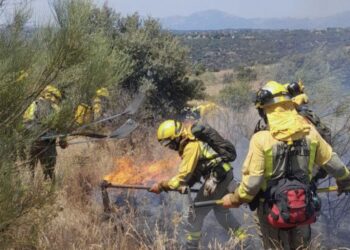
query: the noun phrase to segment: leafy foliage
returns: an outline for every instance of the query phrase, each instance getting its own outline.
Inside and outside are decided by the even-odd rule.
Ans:
[[[39,95],[47,85],[52,84],[58,87],[64,95],[61,111],[55,119],[54,126],[58,134],[74,130],[74,110],[79,103],[90,103],[97,89],[103,86],[109,88],[116,105],[123,104],[123,94],[133,95],[138,90],[147,91],[149,98],[149,106],[153,113],[162,110],[164,116],[166,111],[180,110],[186,101],[203,93],[203,84],[197,80],[191,80],[187,77],[190,67],[187,57],[187,50],[169,33],[162,31],[158,22],[152,19],[142,20],[137,14],[124,18],[107,7],[97,8],[88,0],[54,0],[53,5],[56,21],[54,25],[48,25],[43,27],[29,28],[25,26],[30,16],[25,6],[18,6],[13,19],[9,24],[1,28],[0,41],[0,58],[2,62],[0,66],[0,159],[0,233],[0,243],[1,247],[31,248],[36,246],[37,234],[43,224],[56,211],[51,205],[55,197],[55,186],[36,179],[33,181],[25,167],[25,152],[35,138],[25,132],[22,123],[22,115],[27,108]]]
[[[238,82],[228,85],[222,90],[220,92],[220,98],[221,102],[232,109],[236,111],[241,111],[245,110],[249,107],[251,106],[252,100],[252,93],[251,86],[249,83],[245,82]]]
[[[252,81],[256,80],[257,76],[256,72],[253,68],[245,67],[240,66],[237,70],[236,75],[236,80],[233,73],[227,73],[223,77],[223,81],[231,84],[226,86],[221,90],[219,94],[221,102],[232,109],[239,112],[242,111],[247,110],[252,103],[253,90],[252,89]]]

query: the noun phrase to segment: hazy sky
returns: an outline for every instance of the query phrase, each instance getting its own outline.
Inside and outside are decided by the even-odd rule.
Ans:
[[[217,9],[242,17],[304,17],[315,17],[326,16],[345,11],[350,10],[350,0],[108,0],[108,6],[112,7],[123,14],[129,14],[137,11],[144,16],[163,17],[177,15],[188,15],[194,12],[211,9]],[[39,20],[46,19],[50,14],[49,2],[53,0],[33,0],[32,4],[34,12],[34,19]],[[97,4],[102,5],[106,0],[92,0]],[[18,0],[6,0],[10,5]]]

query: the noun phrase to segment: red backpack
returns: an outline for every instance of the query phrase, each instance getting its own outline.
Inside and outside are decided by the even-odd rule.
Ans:
[[[268,222],[274,227],[279,228],[291,228],[296,226],[315,223],[317,214],[320,210],[320,201],[316,194],[311,189],[309,185],[306,185],[296,179],[292,180],[287,178],[283,178],[278,180],[277,184],[270,189],[270,196],[266,203],[268,212],[267,217]]]
[[[310,184],[308,177],[308,173],[306,173],[300,169],[292,169],[291,165],[292,156],[296,156],[300,152],[308,152],[305,150],[298,150],[298,143],[297,146],[293,145],[288,147],[283,157],[287,157],[286,162],[286,166],[284,174],[281,178],[269,181],[268,187],[265,193],[265,210],[267,213],[267,219],[268,223],[277,228],[292,228],[301,225],[311,224],[315,222],[321,207],[320,200]]]

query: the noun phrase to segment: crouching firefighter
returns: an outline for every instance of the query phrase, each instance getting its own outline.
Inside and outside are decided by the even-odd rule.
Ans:
[[[332,148],[320,135],[315,128],[308,123],[304,118],[297,113],[291,97],[284,85],[271,81],[258,91],[255,103],[260,115],[266,120],[269,130],[259,131],[252,136],[248,152],[242,170],[242,181],[234,193],[228,194],[223,199],[224,207],[238,207],[243,203],[257,202],[257,214],[262,235],[265,249],[295,249],[308,246],[311,236],[311,224],[315,222],[317,213],[320,209],[320,203],[318,197],[312,190],[310,183],[314,165],[322,166],[330,175],[336,178],[338,187],[341,192],[350,186],[349,171]]]
[[[178,174],[169,180],[160,182],[153,185],[150,191],[156,193],[169,190],[182,190],[187,186],[192,186],[204,177],[204,183],[201,187],[194,201],[203,201],[217,199],[233,191],[235,184],[233,178],[233,172],[229,162],[235,160],[236,156],[236,152],[234,146],[228,141],[222,138],[217,131],[207,125],[203,125],[196,123],[186,128],[181,122],[174,120],[167,120],[160,125],[158,129],[157,136],[160,144],[173,150],[178,151],[182,159],[179,167]],[[244,233],[239,227],[240,225],[229,210],[221,206],[216,207],[194,208],[188,219],[189,225],[187,230],[186,249],[198,249],[201,236],[201,229],[205,218],[209,212],[213,209],[218,222],[227,230],[231,230],[237,237],[244,238]]]

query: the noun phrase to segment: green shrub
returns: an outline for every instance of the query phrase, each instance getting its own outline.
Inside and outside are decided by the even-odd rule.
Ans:
[[[251,106],[252,102],[252,96],[253,92],[252,92],[250,84],[246,82],[237,82],[239,83],[234,83],[228,86],[221,90],[219,96],[222,103],[236,111],[241,111],[245,110]]]

